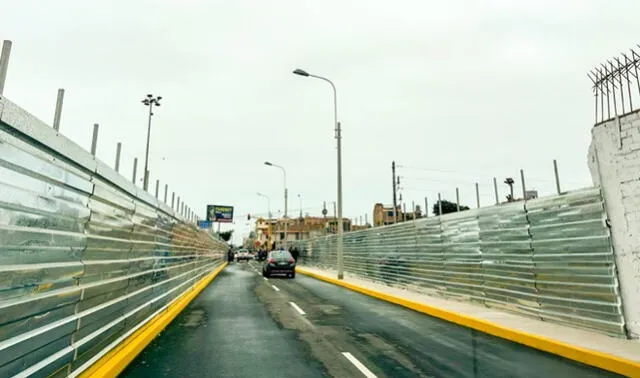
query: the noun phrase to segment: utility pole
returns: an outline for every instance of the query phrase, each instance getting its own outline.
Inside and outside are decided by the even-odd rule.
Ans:
[[[336,203],[334,200],[333,205],[333,216],[335,221],[337,222],[336,207]],[[337,233],[338,227],[337,229],[337,225],[336,223],[335,233]]]
[[[397,192],[396,187],[396,170],[395,161],[392,161],[392,176],[393,196],[393,205],[394,223],[397,223],[397,200],[396,196]]]
[[[146,144],[145,162],[144,169],[143,190],[148,191],[149,169],[148,171],[149,149],[150,140],[151,124],[152,116],[154,115],[153,110],[154,104],[156,107],[161,106],[159,102],[162,98],[161,96],[153,97],[153,94],[148,94],[146,98],[141,101],[144,105],[149,107],[148,124],[148,128]]]

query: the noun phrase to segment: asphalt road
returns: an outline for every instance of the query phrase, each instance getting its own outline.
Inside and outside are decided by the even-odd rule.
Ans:
[[[368,372],[370,377],[605,377],[615,375],[568,360],[474,331],[320,281],[299,274],[295,279],[277,278],[262,279],[257,263],[234,263],[224,270],[136,359],[123,373],[122,377],[365,377]]]

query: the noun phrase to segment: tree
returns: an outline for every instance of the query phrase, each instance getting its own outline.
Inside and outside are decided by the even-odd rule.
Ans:
[[[442,207],[442,212],[443,214],[452,213],[457,211],[457,208],[456,203],[451,202],[446,200],[442,200],[441,202],[440,200]],[[440,207],[438,202],[436,202],[433,206],[433,214],[437,216],[438,215],[440,215],[439,211],[439,207]],[[460,211],[469,210],[469,206],[460,205]]]
[[[226,242],[230,240],[233,233],[233,230],[228,230],[230,231],[226,231],[219,233],[220,238],[224,241]]]

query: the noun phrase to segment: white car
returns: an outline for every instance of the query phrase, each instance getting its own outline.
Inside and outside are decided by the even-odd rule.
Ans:
[[[253,255],[247,250],[245,249],[241,249],[236,252],[235,257],[236,261],[238,261],[238,262],[243,260],[247,261],[253,259]]]

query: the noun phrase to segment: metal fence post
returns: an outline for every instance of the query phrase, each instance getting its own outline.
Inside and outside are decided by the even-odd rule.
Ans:
[[[165,184],[164,197],[164,201],[162,201],[166,204],[167,203],[168,193],[168,184]]]
[[[155,196],[155,198],[158,199],[159,197],[159,190],[160,182],[158,178],[156,181]]]
[[[495,196],[496,205],[497,205],[501,202],[499,202],[498,188],[497,184],[497,180],[494,176],[493,180]]]
[[[428,217],[429,213],[428,201],[427,197],[424,198],[425,204],[425,217]]]
[[[121,150],[121,146],[122,146],[121,142],[118,142],[117,145],[115,163],[115,171],[118,172],[119,172],[120,164]]]
[[[444,215],[442,213],[442,206],[441,193],[438,193],[438,207],[439,211],[438,215],[440,216]]]
[[[522,187],[523,196],[523,200],[525,201],[527,200],[526,195],[526,190],[524,174],[522,168],[520,171]]]
[[[458,212],[460,211],[459,194],[459,189],[460,188],[456,187],[456,211]]]
[[[132,182],[135,186],[136,181],[137,167],[137,165],[138,159],[136,158],[134,158],[133,169],[132,178]]]
[[[175,210],[175,192],[172,192],[171,202],[171,206],[172,210]]]
[[[63,89],[58,89],[56,105],[54,114],[54,118],[53,127],[56,132],[58,132],[60,127],[61,115],[65,90]]]
[[[93,128],[93,134],[91,148],[91,153],[95,158],[97,147],[97,141],[98,137],[99,125],[96,123]]]
[[[480,202],[479,189],[479,185],[476,181],[475,186],[476,196],[477,208],[480,208]]]
[[[562,194],[561,189],[558,169],[557,162],[554,158],[553,162],[555,178],[557,193],[558,195]]]
[[[3,95],[3,92],[6,80],[10,55],[12,44],[12,42],[8,40],[4,40],[2,47],[2,51],[0,54],[0,95]]]

